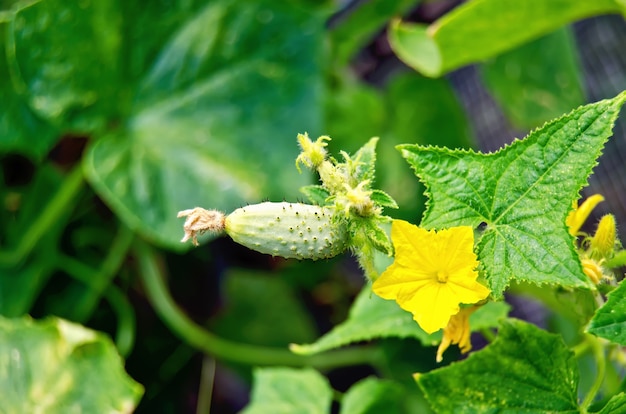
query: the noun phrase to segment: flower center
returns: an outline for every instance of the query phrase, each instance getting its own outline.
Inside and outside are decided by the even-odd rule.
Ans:
[[[439,283],[445,283],[448,281],[449,275],[447,271],[443,270],[439,270],[438,272],[437,270],[437,279]]]

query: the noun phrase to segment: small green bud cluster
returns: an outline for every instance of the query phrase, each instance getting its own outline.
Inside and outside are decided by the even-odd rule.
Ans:
[[[375,148],[378,138],[372,138],[352,156],[341,150],[342,162],[328,156],[324,150],[330,138],[325,135],[312,142],[306,134],[302,134],[297,137],[303,152],[297,157],[304,165],[317,171],[322,185],[305,186],[302,190],[314,203],[333,209],[337,220],[344,220],[350,236],[350,247],[357,257],[367,276],[371,279],[378,277],[373,264],[374,251],[378,250],[388,255],[393,255],[393,247],[381,225],[389,221],[382,213],[384,207],[397,208],[395,201],[384,192],[371,187],[375,177]],[[316,162],[304,162],[313,158],[313,154],[317,154]],[[323,153],[323,159],[318,157]]]

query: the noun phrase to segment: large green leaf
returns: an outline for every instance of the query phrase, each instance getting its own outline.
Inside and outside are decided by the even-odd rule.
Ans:
[[[533,132],[523,140],[519,140],[495,153],[488,154],[414,145],[405,145],[398,147],[427,187],[429,205],[420,225],[438,229],[464,225],[476,228],[483,222],[486,228],[478,238],[478,255],[494,296],[499,298],[511,279],[524,280],[539,284],[548,283],[568,287],[589,287],[590,283],[584,273],[565,224],[565,218],[580,190],[584,185],[606,141],[611,134],[614,122],[626,97],[626,92],[617,97],[581,107]]]
[[[570,28],[563,28],[542,38],[500,55],[481,67],[487,86],[504,110],[509,118],[516,126],[526,129],[533,128],[570,110],[585,102],[582,87],[582,75],[578,64],[575,44]]]
[[[382,299],[372,293],[370,287],[366,286],[357,297],[351,309],[347,320],[336,326],[329,332],[312,344],[291,346],[292,351],[301,354],[314,354],[357,342],[389,337],[402,338],[413,338],[418,340],[426,346],[436,346],[441,339],[441,333],[437,332],[431,335],[426,334],[413,319],[411,314],[400,308],[395,302]],[[494,327],[507,315],[509,309],[508,305],[502,302],[490,302],[471,315],[470,324],[473,330]]]
[[[121,16],[115,0],[89,0],[78,2],[58,0],[43,0],[18,10],[12,22],[10,33],[9,64],[14,67],[14,83],[20,86],[27,95],[30,107],[43,118],[55,124],[71,120],[78,127],[91,129],[104,121],[102,116],[120,105],[114,101],[119,83],[121,33],[119,27]],[[100,105],[93,114],[96,118],[87,123],[73,118],[96,104]]]
[[[212,2],[174,34],[147,75],[138,94],[134,111],[125,128],[103,137],[90,148],[85,158],[86,172],[95,189],[129,225],[153,241],[170,248],[180,248],[181,222],[176,217],[176,211],[200,205],[229,211],[247,202],[257,202],[264,198],[278,199],[297,197],[297,190],[304,180],[291,167],[298,152],[295,138],[297,133],[307,130],[314,134],[320,127],[321,54],[323,15],[314,9],[304,10],[293,3],[263,1],[250,3],[244,9],[239,2],[223,0]]]
[[[312,369],[270,368],[255,369],[254,378],[254,384],[250,403],[240,414],[326,414],[330,412],[332,397],[332,391],[326,379],[316,371]]]
[[[81,412],[100,413],[127,413],[132,411],[143,394],[142,386],[134,381],[124,372],[123,363],[111,341],[103,335],[78,325],[56,318],[51,318],[38,322],[29,318],[11,319],[0,317],[0,387],[2,394],[0,401],[0,413],[32,413],[36,412],[55,413]]]
[[[369,377],[355,384],[347,391],[342,400],[340,414],[377,414],[381,413],[390,414],[399,414],[408,413],[407,408],[404,404],[405,396],[405,389],[399,384],[389,380],[381,380],[373,377]]]
[[[606,13],[618,13],[625,8],[616,0],[598,0],[590,1],[568,0],[526,0],[522,2],[515,0],[474,0],[464,3],[429,26],[396,21],[391,26],[389,33],[389,40],[396,54],[407,64],[427,76],[437,77],[461,66],[486,59],[550,32],[562,26],[583,18]]]
[[[428,373],[416,375],[417,382],[424,392],[428,401],[437,412],[454,413],[485,413],[489,412],[508,413],[578,413],[577,396],[578,374],[576,360],[559,336],[543,331],[533,325],[521,321],[509,320],[501,326],[496,340],[488,347],[471,355],[468,359]]]
[[[2,94],[3,101],[0,107],[0,153],[9,152],[17,152],[35,159],[41,159],[48,151],[56,141],[57,135],[51,127],[31,110],[24,95],[15,90],[13,79],[6,58],[6,41],[9,23],[0,21],[0,90]],[[9,16],[13,16],[12,12]]]
[[[616,289],[609,293],[607,302],[600,308],[596,312],[587,328],[588,332],[611,341],[622,345],[626,345],[626,284],[622,281]]]

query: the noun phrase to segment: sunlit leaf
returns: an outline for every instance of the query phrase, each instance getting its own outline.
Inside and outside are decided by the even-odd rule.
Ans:
[[[128,413],[134,409],[143,393],[143,388],[124,372],[123,363],[111,341],[102,334],[58,318],[51,318],[38,322],[27,317],[22,319],[8,319],[0,317],[0,369],[0,387],[3,391],[0,401],[0,412],[23,413],[43,412],[47,413],[90,412]]]
[[[406,63],[426,76],[437,77],[459,67],[485,59],[551,32],[560,27],[583,18],[608,13],[618,13],[624,9],[614,0],[579,1],[563,0],[526,0],[522,2],[511,0],[473,0],[458,7],[429,26],[396,21],[391,25],[389,33],[390,44],[398,56]]]

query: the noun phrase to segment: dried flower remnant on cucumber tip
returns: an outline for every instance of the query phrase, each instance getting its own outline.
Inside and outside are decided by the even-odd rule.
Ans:
[[[184,236],[181,240],[181,242],[185,242],[191,240],[195,247],[199,245],[197,237],[207,232],[213,232],[219,234],[223,233],[225,226],[225,216],[222,212],[215,210],[208,210],[198,207],[181,211],[177,215],[178,218],[186,217],[185,223],[183,224]]]

